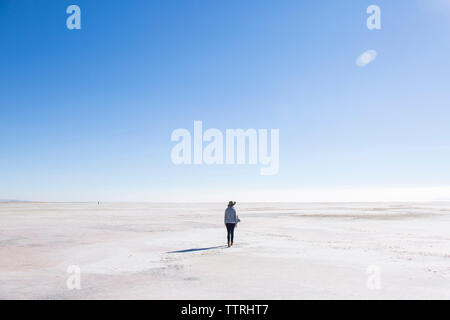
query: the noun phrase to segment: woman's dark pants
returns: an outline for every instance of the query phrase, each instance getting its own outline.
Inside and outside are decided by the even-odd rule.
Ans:
[[[233,242],[234,235],[235,223],[226,223],[227,233],[227,238],[228,242]]]

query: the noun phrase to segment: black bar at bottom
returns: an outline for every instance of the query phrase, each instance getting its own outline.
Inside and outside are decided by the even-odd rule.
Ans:
[[[435,314],[441,310],[446,313],[450,305],[449,301],[353,301],[347,300],[343,301],[309,300],[217,300],[133,300],[59,301],[54,300],[50,301],[0,301],[0,307],[3,313],[10,312],[15,318],[25,314],[33,313],[45,315],[45,317],[62,319],[67,316],[84,318],[92,316],[112,316],[127,320],[135,319],[139,315],[139,319],[256,319],[298,319],[305,318],[309,319],[324,316],[344,316],[348,318],[360,319],[377,317],[398,316],[403,318],[406,314],[423,315],[428,315],[431,309]]]

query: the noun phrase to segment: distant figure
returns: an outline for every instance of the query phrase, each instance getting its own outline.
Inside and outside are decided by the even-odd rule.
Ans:
[[[100,203],[100,201],[98,201],[98,206]]]
[[[240,221],[236,213],[236,210],[233,208],[236,203],[237,202],[229,201],[228,207],[225,211],[225,215],[224,220],[227,230],[227,235],[228,247],[230,247],[233,245],[234,231],[235,227],[237,227],[237,223]]]

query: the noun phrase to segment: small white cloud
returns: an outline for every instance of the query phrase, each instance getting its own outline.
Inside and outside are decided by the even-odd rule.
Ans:
[[[377,56],[377,52],[374,50],[367,50],[367,51],[360,55],[356,60],[356,65],[359,67],[363,67],[369,64],[375,60]]]

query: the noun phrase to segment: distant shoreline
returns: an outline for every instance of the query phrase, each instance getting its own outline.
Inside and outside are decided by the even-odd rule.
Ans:
[[[447,202],[450,203],[450,200],[417,200],[405,201],[401,200],[395,201],[385,201],[379,200],[381,201],[241,201],[240,204],[369,204],[392,203],[396,204],[425,203],[443,203]],[[183,201],[177,202],[151,201],[100,201],[99,204],[169,204],[177,205],[184,204],[217,204],[225,202],[216,201],[204,202],[206,201],[190,202]],[[24,200],[0,200],[0,204],[5,203],[27,203],[31,204],[35,203],[44,204],[97,204],[99,201],[46,201]]]

